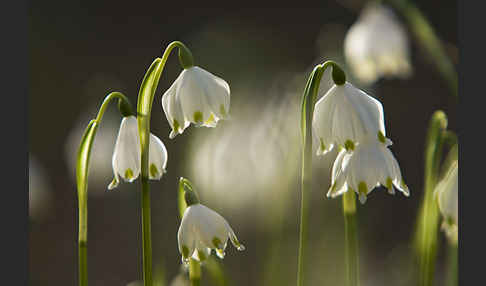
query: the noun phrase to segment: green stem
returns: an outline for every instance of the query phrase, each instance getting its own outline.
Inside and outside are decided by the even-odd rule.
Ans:
[[[418,39],[418,44],[422,46],[434,63],[439,72],[447,82],[453,96],[458,97],[458,77],[452,62],[444,50],[443,45],[425,16],[423,14],[411,1],[403,0],[389,0],[387,1],[403,14],[416,38]]]
[[[320,82],[323,74],[327,67],[332,66],[332,76],[335,83],[340,84],[345,84],[345,77],[344,73],[334,61],[326,61],[325,63],[316,66],[312,72],[308,80],[302,97],[301,114],[301,130],[303,147],[302,158],[301,198],[300,226],[299,235],[299,250],[298,259],[297,286],[304,286],[304,266],[308,228],[309,198],[311,188],[312,170],[312,121],[314,109]]]
[[[359,283],[359,264],[357,232],[356,211],[356,196],[354,191],[350,190],[343,195],[343,212],[345,224],[345,241],[346,249],[345,247],[346,257],[346,266],[347,286],[357,286]]]
[[[98,127],[109,104],[114,99],[119,99],[119,107],[122,106],[125,111],[131,109],[128,99],[121,92],[111,92],[104,100],[98,112],[96,119],[90,121],[84,133],[79,146],[77,158],[76,173],[78,196],[78,213],[79,217],[78,242],[78,264],[79,286],[88,286],[88,273],[87,250],[87,235],[88,213],[87,201],[88,175],[91,151]]]
[[[447,280],[448,286],[457,286],[458,284],[458,247],[457,243],[452,242],[448,242],[448,268],[447,270],[448,276]]]
[[[141,180],[142,192],[141,196],[142,228],[143,275],[144,286],[152,286],[152,254],[151,231],[150,191],[149,180],[149,158],[150,124],[151,113],[154,97],[159,81],[167,60],[171,52],[175,47],[179,47],[179,58],[183,67],[189,67],[192,62],[192,55],[185,45],[180,42],[176,41],[169,44],[164,52],[162,58],[155,59],[145,75],[139,91],[137,107],[137,117],[140,137],[141,149]]]
[[[200,285],[201,277],[201,267],[200,262],[192,258],[190,258],[189,267],[189,271],[190,285],[193,286],[198,286]]]
[[[435,187],[438,181],[445,130],[447,126],[447,118],[444,112],[440,111],[436,111],[433,115],[430,121],[429,128],[426,140],[425,159],[425,178],[424,195],[417,223],[416,235],[417,253],[419,261],[419,285],[426,286],[431,286],[433,283],[437,247],[439,212],[438,207],[433,195]]]

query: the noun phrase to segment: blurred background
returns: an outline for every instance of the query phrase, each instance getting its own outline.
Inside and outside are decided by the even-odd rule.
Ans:
[[[132,5],[119,1],[83,1],[82,5],[66,1],[32,1],[30,7],[29,190],[30,225],[29,248],[30,285],[77,285],[77,200],[75,174],[76,151],[85,127],[96,114],[105,96],[111,91],[121,91],[136,105],[139,86],[148,67],[172,40],[181,40],[191,49],[196,64],[228,81],[231,89],[230,120],[220,122],[216,128],[190,128],[171,141],[168,137],[170,129],[161,106],[161,96],[181,71],[176,55],[171,55],[160,81],[152,112],[151,129],[166,145],[169,159],[166,173],[161,180],[151,182],[153,259],[158,285],[176,284],[181,265],[176,236],[180,221],[177,208],[177,185],[180,175],[191,179],[204,204],[222,214],[229,222],[246,249],[241,253],[230,245],[223,263],[211,261],[203,270],[203,285],[223,285],[212,278],[210,268],[219,263],[225,278],[224,285],[292,285],[296,279],[299,225],[301,156],[299,130],[300,98],[309,74],[315,65],[329,59],[341,64],[353,84],[380,100],[384,106],[387,135],[394,143],[391,147],[411,192],[409,199],[400,194],[391,197],[381,187],[372,192],[365,205],[358,205],[360,270],[362,285],[413,285],[413,262],[410,255],[414,224],[423,193],[423,151],[428,120],[435,110],[443,109],[449,117],[449,128],[457,132],[457,99],[452,97],[448,86],[399,13],[395,15],[408,38],[410,73],[406,76],[380,77],[371,82],[358,78],[344,52],[344,42],[349,29],[359,18],[368,1],[348,0],[344,1],[321,1],[320,6],[301,8],[262,8],[190,7],[181,3],[166,4],[162,1]],[[111,157],[120,122],[118,111],[113,103],[106,112],[96,138],[91,160],[89,183],[89,279],[91,285],[136,285],[141,278],[141,228],[139,183],[122,183],[114,192],[106,189],[112,178]],[[340,199],[325,199],[330,183],[330,169],[336,155],[335,151],[324,157],[313,157],[314,171],[306,280],[309,285],[342,285],[344,280],[344,228]],[[442,41],[447,55],[454,64],[458,65],[457,1],[431,1],[415,3],[428,19]],[[442,245],[438,254],[436,285],[442,285],[445,252]],[[321,97],[331,85],[330,74],[326,73],[321,84]],[[388,45],[387,38],[375,45]]]

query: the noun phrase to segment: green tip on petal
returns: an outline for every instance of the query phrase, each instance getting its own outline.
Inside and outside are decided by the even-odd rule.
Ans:
[[[215,237],[214,237],[212,242],[213,242],[214,247],[218,249],[221,249],[223,246],[223,244],[219,238]]]
[[[366,200],[367,200],[367,196],[368,190],[365,182],[361,181],[358,185],[359,200],[361,204],[365,204]]]
[[[216,237],[215,236],[212,240],[212,242],[215,248],[220,249],[222,247],[222,243],[220,239]]]
[[[385,144],[386,140],[385,136],[384,135],[381,131],[378,131],[378,139],[381,143]]]
[[[226,115],[226,111],[225,108],[223,104],[221,104],[219,110],[222,117],[226,117],[227,113]]]
[[[353,151],[355,149],[355,145],[352,141],[348,139],[347,141],[346,139],[344,146],[347,151]]]
[[[128,180],[132,180],[134,176],[133,172],[129,167],[127,170],[126,168],[125,174],[125,178]]]
[[[182,255],[184,259],[185,257],[185,259],[189,257],[189,250],[187,246],[182,246]]]
[[[320,147],[321,151],[323,151],[327,148],[326,147],[324,143],[322,138],[320,138]]]
[[[156,164],[151,164],[149,169],[151,177],[155,177],[154,178],[158,176],[159,172],[156,166],[154,165]]]
[[[176,133],[178,131],[180,127],[180,123],[175,119],[173,121],[173,129]]]
[[[195,111],[193,117],[194,117],[194,121],[197,123],[201,123],[203,120],[203,113],[200,111]]]
[[[214,115],[212,112],[210,116],[204,123],[207,125],[211,125],[215,120]]]
[[[364,183],[363,181],[358,184],[358,191],[360,195],[362,194],[366,195],[368,192],[367,186],[365,182]]]
[[[392,189],[393,187],[392,183],[392,179],[389,177],[387,177],[386,182],[386,188],[388,189]]]

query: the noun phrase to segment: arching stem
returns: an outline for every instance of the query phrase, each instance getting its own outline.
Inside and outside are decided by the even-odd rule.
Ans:
[[[300,219],[299,242],[298,267],[297,276],[297,286],[304,286],[304,268],[307,236],[308,232],[309,197],[310,196],[312,175],[312,122],[313,114],[320,82],[325,69],[330,66],[333,66],[332,75],[333,79],[336,84],[344,84],[346,80],[345,75],[341,68],[334,61],[326,61],[325,63],[316,66],[313,70],[308,80],[302,97],[301,114],[301,126],[302,144],[303,148],[302,153],[302,166],[301,189],[301,204]]]
[[[131,111],[131,106],[126,96],[119,92],[111,92],[104,100],[99,110],[96,118],[90,121],[82,137],[78,151],[77,157],[76,172],[78,199],[78,211],[79,217],[78,228],[78,279],[80,286],[88,286],[88,280],[87,235],[88,216],[87,195],[89,164],[91,151],[98,127],[109,104],[114,99],[119,99],[119,108],[122,114],[125,115]]]

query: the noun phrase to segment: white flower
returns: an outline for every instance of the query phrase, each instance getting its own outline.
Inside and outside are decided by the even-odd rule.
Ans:
[[[225,119],[229,111],[230,99],[230,88],[226,81],[196,66],[186,69],[184,69],[169,89],[162,95],[162,106],[172,130],[169,136],[172,140],[178,134],[183,133],[184,129],[188,127],[191,122],[198,126],[215,127],[220,119]]]
[[[404,77],[410,75],[411,70],[408,41],[407,33],[391,10],[381,5],[372,4],[365,8],[356,23],[352,25],[345,37],[344,46],[345,57],[355,75],[363,82],[371,83],[381,77],[395,76]]]
[[[451,166],[448,171],[444,177],[437,185],[435,189],[435,195],[437,196],[439,208],[444,218],[444,222],[442,226],[448,236],[452,238],[457,240],[458,209],[458,161],[455,161]]]
[[[112,165],[114,174],[114,178],[108,187],[109,191],[118,186],[120,175],[126,182],[132,182],[140,175],[140,160],[141,154],[137,120],[135,116],[127,116],[122,119],[112,158]]]
[[[195,203],[187,207],[184,213],[178,232],[178,245],[179,251],[182,255],[182,259],[184,263],[188,262],[190,257],[199,261],[203,261],[210,255],[211,249],[215,249],[218,256],[222,259],[225,255],[224,249],[226,248],[228,237],[234,246],[240,251],[245,249],[243,245],[239,243],[234,232],[225,219],[220,215],[214,211],[199,203]]]
[[[359,195],[360,202],[364,204],[366,201],[366,196],[376,187],[380,185],[385,186],[390,194],[394,194],[394,187],[401,191],[405,196],[409,196],[409,190],[402,178],[399,166],[391,151],[387,147],[386,143],[378,141],[375,137],[370,136],[358,144],[351,152],[343,149],[338,155],[334,163],[332,170],[332,184],[327,196],[333,198],[346,192],[349,190],[354,191]]]
[[[317,154],[322,155],[328,152],[336,145],[348,147],[355,144],[371,134],[379,137],[386,141],[386,145],[391,145],[391,141],[385,138],[384,115],[381,103],[361,90],[347,82],[342,85],[333,85],[325,95],[316,103],[313,118],[313,132],[320,142]]]
[[[108,189],[111,190],[117,187],[120,181],[119,177],[121,176],[126,182],[132,182],[137,179],[141,171],[141,151],[137,120],[135,116],[127,116],[122,119],[112,158],[112,164],[114,176],[113,181],[109,184]],[[149,155],[149,179],[157,180],[160,179],[165,170],[167,162],[167,151],[163,143],[154,135],[150,132]]]
[[[167,151],[165,146],[160,139],[151,133],[150,132],[149,155],[149,179],[155,180],[159,180],[166,171],[166,168],[168,156]]]

